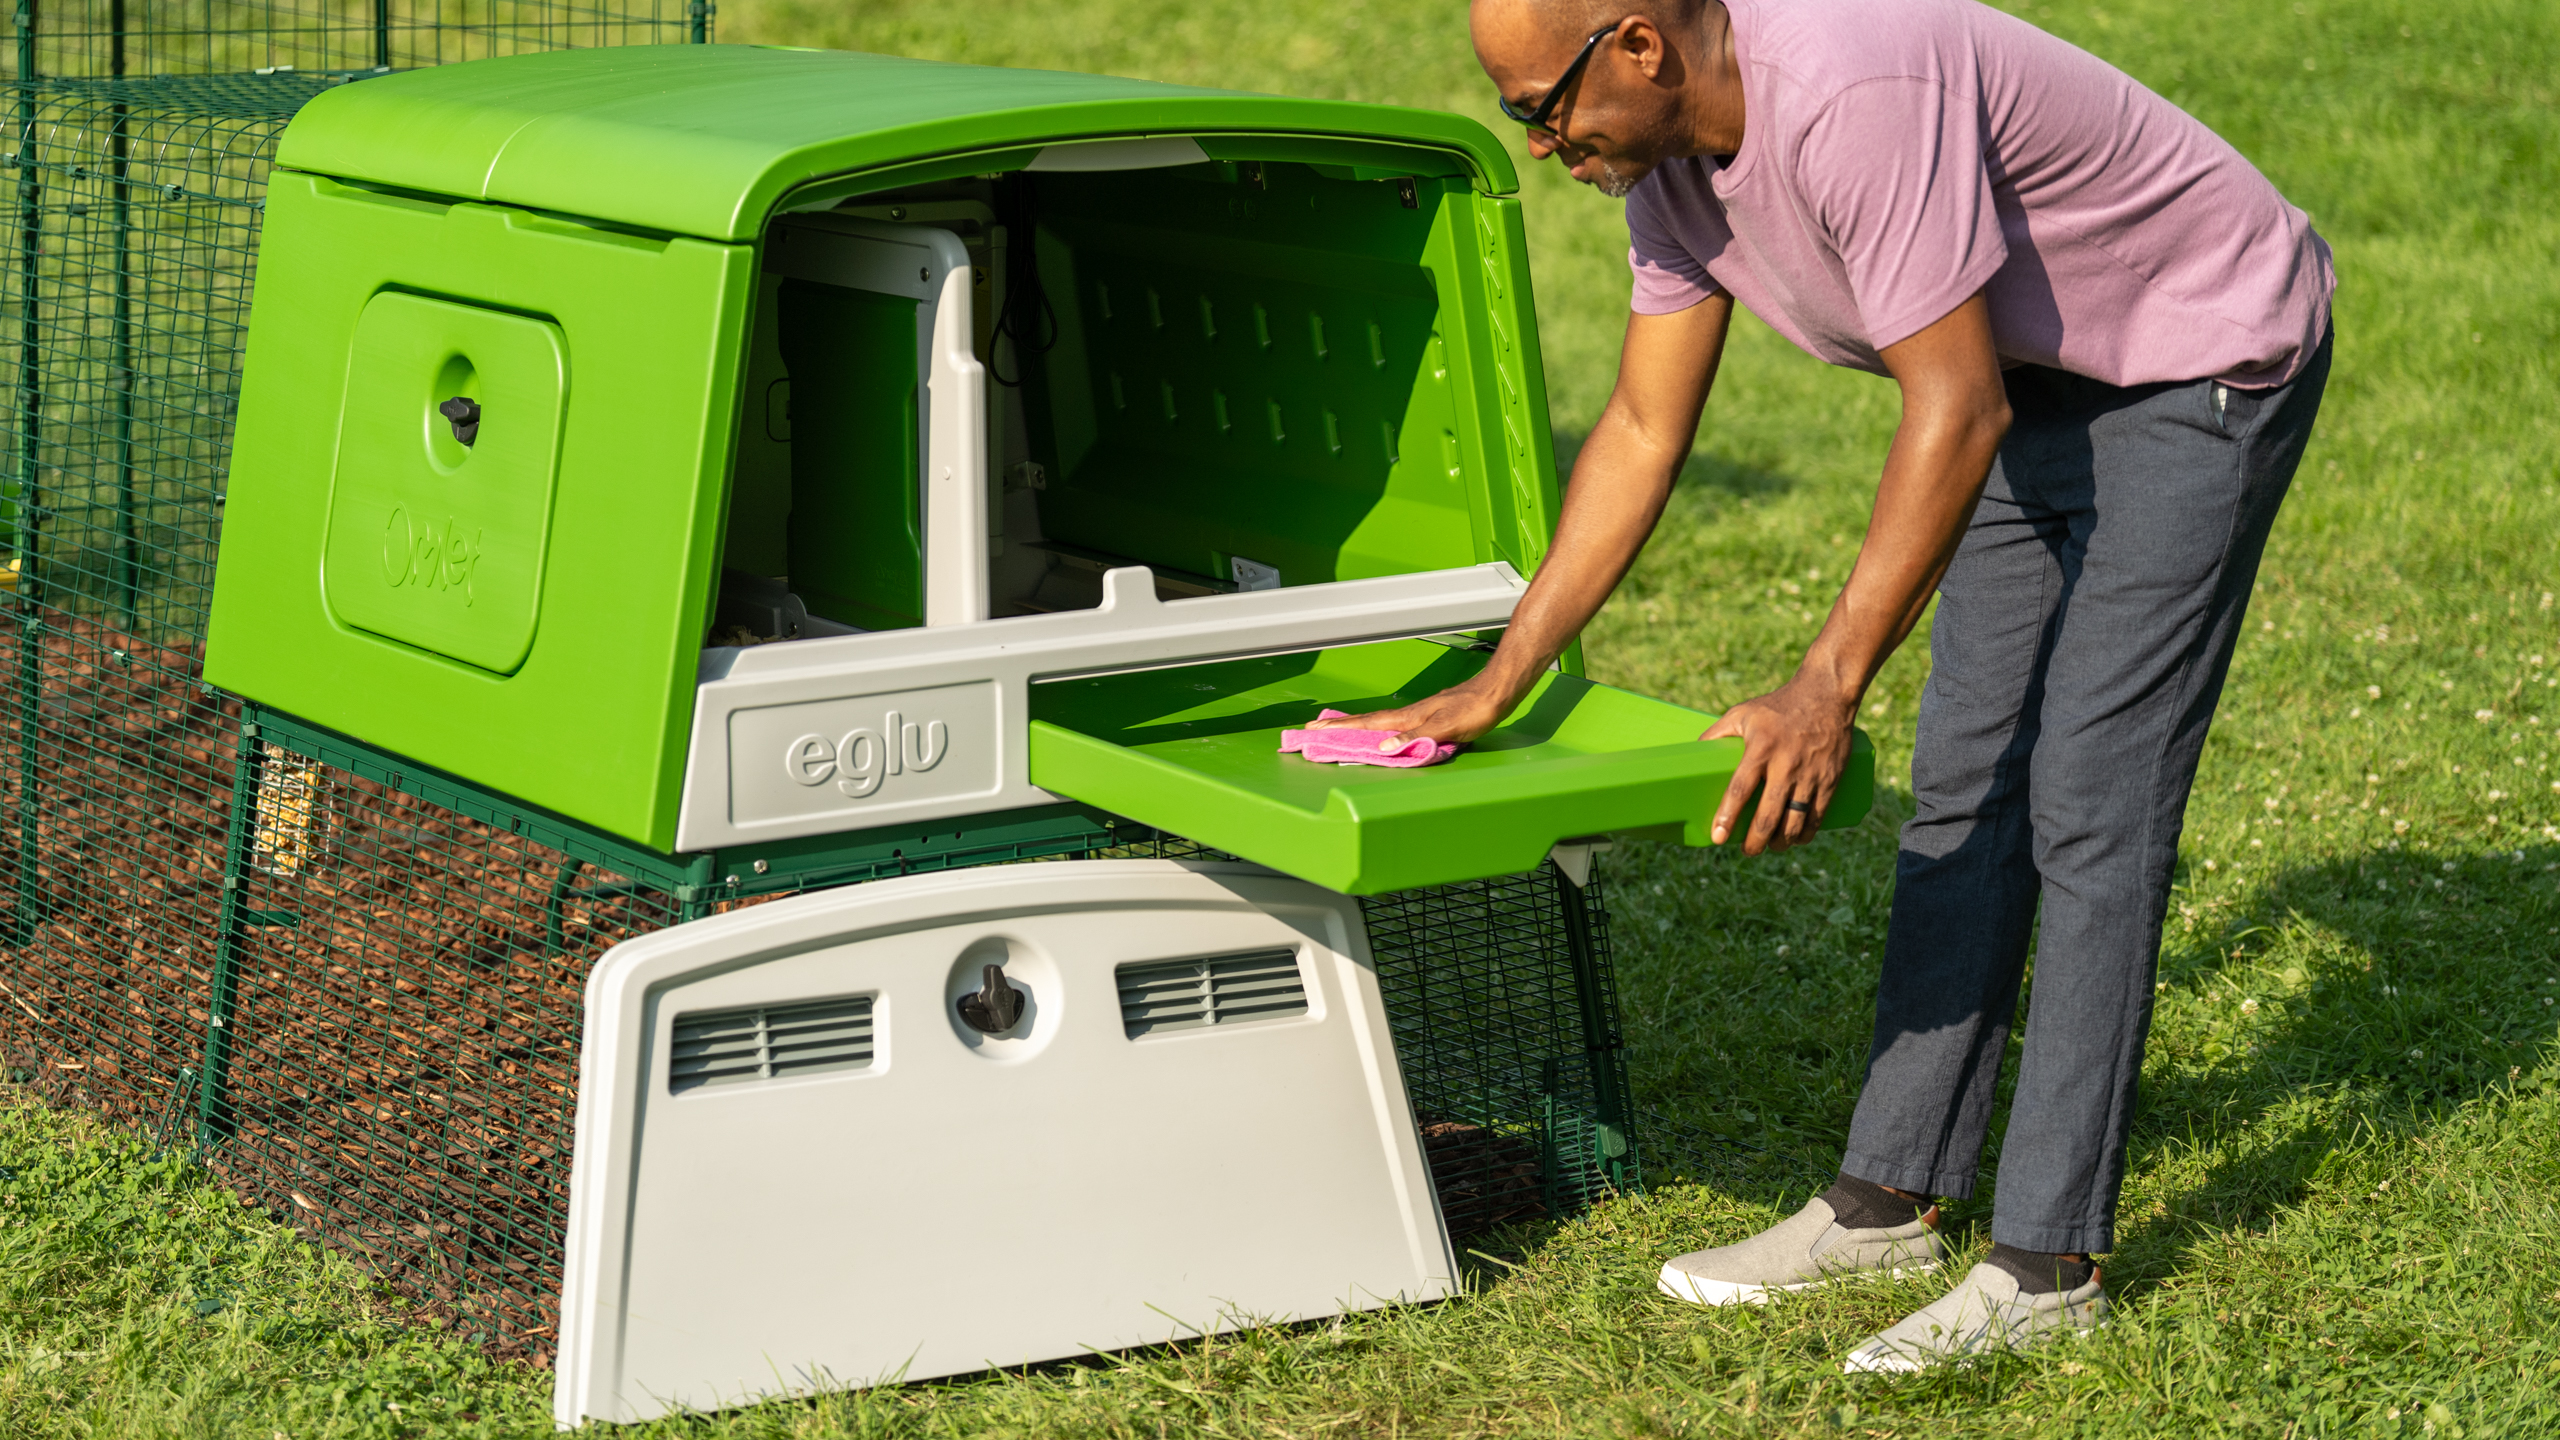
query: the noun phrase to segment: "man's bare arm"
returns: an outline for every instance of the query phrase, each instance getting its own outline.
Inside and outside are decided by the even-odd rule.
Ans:
[[[1606,601],[1649,538],[1689,451],[1725,342],[1732,307],[1730,297],[1719,294],[1674,315],[1631,315],[1614,393],[1577,458],[1553,543],[1487,667],[1472,679],[1410,706],[1315,725],[1393,730],[1389,748],[1417,735],[1449,741],[1470,741],[1499,724]]]
[[[1884,662],[1918,622],[1955,553],[2011,419],[1984,300],[1978,294],[1938,321],[1880,354],[1902,390],[1903,412],[1884,468],[1866,537],[1851,575],[1795,676],[1776,691],[1733,706],[1702,738],[1743,737],[1746,754],[1717,808],[1712,835],[1721,844],[1756,791],[1763,795],[1743,844],[1748,855],[1812,840],[1847,763],[1856,707]]]

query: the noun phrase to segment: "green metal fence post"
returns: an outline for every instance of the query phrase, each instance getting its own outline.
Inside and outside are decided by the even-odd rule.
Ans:
[[[16,681],[17,814],[18,832],[16,894],[7,931],[13,945],[29,944],[45,916],[46,902],[40,872],[40,779],[39,751],[45,622],[36,583],[35,507],[27,501],[35,493],[34,462],[22,460],[16,533],[18,654]],[[33,455],[35,440],[31,425],[20,441],[25,454]],[[27,409],[38,409],[40,402],[30,400]],[[32,367],[35,361],[24,358],[21,364]]]
[[[1635,1152],[1633,1117],[1614,987],[1605,973],[1606,961],[1595,944],[1595,921],[1584,889],[1558,868],[1557,883],[1596,1109],[1596,1161],[1615,1189],[1633,1189],[1640,1183],[1639,1158]],[[1592,884],[1597,884],[1596,858]]]
[[[254,711],[245,712],[240,728],[230,803],[202,1062],[199,1068],[198,1142],[209,1149],[228,1139],[236,1130],[228,1080],[237,1023],[239,963],[250,929],[247,890],[256,838],[257,793],[265,762],[265,747]]]
[[[110,161],[114,278],[111,331],[113,356],[111,382],[114,387],[119,555],[116,570],[116,596],[129,630],[135,626],[139,609],[141,566],[134,465],[135,374],[131,284],[130,163],[130,109],[120,98],[111,108]],[[126,73],[126,0],[112,0],[110,74],[119,81]]]
[[[15,500],[12,521],[18,639],[16,740],[18,848],[15,902],[6,931],[13,945],[31,942],[42,919],[44,897],[39,872],[39,768],[37,760],[44,626],[40,606],[37,545],[42,499],[39,453],[44,401],[40,292],[42,248],[42,187],[36,153],[38,97],[33,85],[38,60],[36,0],[18,0],[14,17],[17,28],[17,202],[19,210],[20,347]]]

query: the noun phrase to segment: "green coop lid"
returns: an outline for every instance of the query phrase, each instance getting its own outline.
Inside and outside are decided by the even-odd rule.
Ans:
[[[1441,111],[1204,89],[1076,73],[990,68],[857,53],[744,46],[647,46],[525,54],[389,75],[325,91],[301,111],[281,139],[277,163],[288,168],[434,194],[499,202],[668,233],[728,240],[752,239],[781,199],[815,182],[940,159],[982,158],[984,170],[1017,168],[1050,143],[1131,137],[1194,137],[1213,158],[1293,158],[1241,153],[1261,138],[1357,140],[1434,153],[1488,194],[1514,191],[1518,177],[1505,150],[1481,124]]]

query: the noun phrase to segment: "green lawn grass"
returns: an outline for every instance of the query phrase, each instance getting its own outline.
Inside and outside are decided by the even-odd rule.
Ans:
[[[2105,1335],[2040,1354],[1900,1381],[1840,1376],[1837,1357],[1944,1282],[1885,1285],[1738,1312],[1696,1312],[1652,1293],[1662,1256],[1735,1238],[1800,1204],[1834,1161],[1859,1079],[1924,647],[1889,666],[1867,712],[1888,784],[1874,819],[1776,860],[1638,846],[1612,856],[1612,897],[1635,1068],[1651,1104],[1749,1146],[1666,1160],[1699,1178],[1484,1247],[1465,1300],[962,1384],[905,1387],[642,1428],[682,1436],[1671,1434],[2560,1435],[2560,791],[2550,736],[2560,727],[2560,392],[2551,373],[2560,336],[2560,14],[2527,0],[2128,3],[2021,11],[2117,62],[2216,126],[2312,213],[2339,255],[2338,364],[2321,427],[2277,532],[2190,817],[2111,1284],[2123,1303]],[[0,1433],[11,1437],[537,1435],[547,1427],[548,1374],[499,1365],[402,1317],[344,1263],[300,1244],[190,1171],[74,1114],[0,1112]],[[1820,367],[1745,321],[1664,533],[1589,639],[1601,678],[1713,709],[1784,677],[1851,557],[1896,403],[1886,383]],[[731,0],[723,35],[1444,106],[1493,119],[1454,5],[1401,0],[1090,0],[1044,6]],[[1529,176],[1529,219],[1558,433],[1567,454],[1606,396],[1625,304],[1619,208],[1546,170]],[[1963,1242],[1980,1246],[1989,1194],[1952,1210]]]

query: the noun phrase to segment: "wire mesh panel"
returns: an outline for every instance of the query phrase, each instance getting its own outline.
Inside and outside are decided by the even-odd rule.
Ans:
[[[570,0],[233,0],[20,0],[10,9],[8,45],[0,54],[11,77],[103,77],[291,71],[352,72],[409,68],[546,49],[708,41],[714,17],[709,0],[621,0],[578,3]]]
[[[194,683],[181,655],[115,647],[115,634],[74,620],[45,633],[36,814],[43,918],[7,965],[8,999],[28,1022],[0,1024],[0,1043],[19,1076],[57,1100],[91,1104],[203,1141],[206,1160],[244,1193],[500,1352],[545,1359],[554,1339],[585,973],[611,944],[691,918],[805,888],[962,864],[1056,856],[1210,856],[1171,836],[1096,845],[1097,826],[866,859],[812,853],[801,870],[724,876],[713,858],[654,857],[357,745],[251,715]],[[1363,902],[1390,1020],[1444,1214],[1461,1239],[1509,1221],[1573,1214],[1604,1190],[1633,1182],[1599,891],[1572,887],[1550,866],[1538,873],[1375,898]]]
[[[6,1023],[0,1034],[13,1077],[58,1100],[84,1102],[128,1119],[169,1119],[178,1104],[177,1073],[201,1045],[228,830],[232,729],[220,703],[195,682],[191,650],[141,644],[115,630],[46,611],[19,614],[0,636],[0,659],[13,679],[7,773],[9,889]]]
[[[221,954],[214,1009],[229,1042],[192,1071],[196,1106],[208,1119],[208,1162],[248,1197],[347,1253],[384,1281],[452,1318],[456,1331],[504,1352],[545,1356],[552,1342],[565,1219],[585,975],[613,943],[679,923],[690,911],[664,877],[637,877],[261,740],[248,787],[255,794],[234,943]]]
[[[10,398],[9,469],[16,586],[24,606],[83,618],[149,645],[184,645],[203,633],[264,185],[275,139],[292,112],[330,82],[304,76],[39,83],[14,87],[17,247],[4,284],[17,344],[0,350]]]
[[[0,955],[0,1060],[42,1095],[217,1143],[214,1162],[245,1189],[358,1255],[409,1292],[488,1318],[492,1340],[539,1342],[495,1321],[542,1312],[556,1250],[570,1082],[558,1050],[576,1036],[575,988],[591,955],[621,936],[671,923],[668,895],[523,836],[240,734],[240,704],[201,685],[201,655],[265,180],[284,122],[345,71],[570,45],[707,39],[706,5],[257,5],[19,2],[0,59],[7,76],[8,253],[0,262],[0,599]],[[505,1105],[512,1129],[468,1107]]]
[[[177,1019],[137,1046],[91,1045],[122,1073],[161,1067],[127,1087],[177,1129],[199,1120],[209,1163],[243,1192],[500,1352],[547,1359],[555,1335],[585,974],[613,943],[692,918],[825,885],[967,864],[1035,858],[1227,858],[1186,841],[1129,828],[1097,845],[1105,824],[1010,840],[956,836],[944,855],[887,851],[871,862],[813,851],[800,868],[726,876],[712,857],[681,859],[641,852],[353,742],[253,715],[232,767],[230,812],[202,805],[193,851],[208,878],[187,927],[211,942],[173,972]],[[1374,898],[1363,903],[1392,1029],[1444,1214],[1462,1240],[1509,1221],[1566,1216],[1632,1179],[1604,915],[1596,886],[1577,890],[1551,866],[1526,875]],[[42,993],[83,1015],[97,989],[94,965]],[[209,747],[193,772],[208,786],[220,757]]]
[[[1476,1234],[1508,1221],[1575,1214],[1603,1192],[1635,1183],[1635,1167],[1606,921],[1599,882],[1577,888],[1551,863],[1527,874],[1371,897],[1362,903],[1399,1060],[1452,1234]]]
[[[201,646],[263,177],[281,123],[324,82],[289,76],[199,80],[50,82],[9,86],[12,249],[0,279],[13,344],[0,346],[5,405],[6,622],[0,628],[7,750],[0,764],[12,1017],[4,1042],[11,1065],[48,1092],[123,1114],[166,1116],[180,1106],[178,1073],[202,1048],[232,826],[237,707],[201,687]]]

